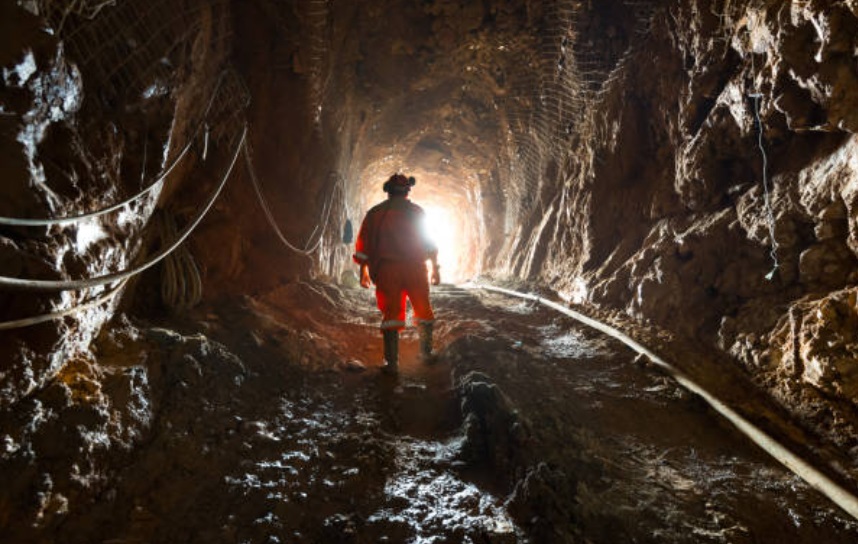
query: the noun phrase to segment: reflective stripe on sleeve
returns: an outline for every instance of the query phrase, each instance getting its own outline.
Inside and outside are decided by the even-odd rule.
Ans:
[[[357,252],[352,256],[357,260],[361,261],[365,261],[369,260],[369,256],[361,252]]]

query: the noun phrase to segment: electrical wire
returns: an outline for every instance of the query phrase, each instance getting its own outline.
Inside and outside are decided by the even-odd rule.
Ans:
[[[338,175],[330,194],[323,207],[322,215],[324,218],[322,222],[316,225],[316,227],[311,235],[308,239],[308,243],[317,231],[319,235],[312,249],[307,250],[312,253],[316,251],[321,245],[324,235],[330,223],[330,218],[333,207],[333,203],[334,199],[337,194],[337,190],[342,188],[343,181]]]
[[[771,245],[770,256],[773,263],[773,269],[765,276],[767,280],[772,280],[776,271],[779,267],[779,262],[777,252],[779,246],[775,236],[775,219],[772,205],[767,172],[768,166],[768,160],[763,141],[763,125],[761,120],[759,103],[762,97],[762,94],[753,94],[749,96],[754,99],[754,107],[755,115],[758,131],[758,147],[761,153],[762,159],[762,172],[764,195],[764,204],[767,215],[768,223],[768,228]]]
[[[256,175],[249,145],[245,145],[244,152],[247,168],[254,189],[267,220],[277,236],[287,248],[296,253],[309,257],[320,247],[326,230],[329,223],[331,211],[333,207],[333,200],[337,190],[342,184],[342,180],[338,178],[324,206],[321,214],[324,218],[321,223],[317,223],[306,244],[304,250],[298,247],[287,239],[278,225],[276,221],[269,205],[261,189],[260,184]],[[319,232],[319,236],[315,243],[310,248],[310,241],[317,232]],[[319,231],[320,224],[322,228],[320,233]]]
[[[283,244],[289,249],[297,253],[310,256],[305,250],[299,248],[293,244],[285,237],[277,224],[269,207],[261,191],[253,166],[248,146],[245,145],[244,154],[248,172],[251,178],[251,182],[267,220]]]
[[[39,219],[17,218],[0,216],[0,224],[18,226],[42,226],[61,225],[78,222],[110,213],[124,207],[141,198],[160,186],[166,178],[185,157],[202,128],[207,125],[207,119],[224,78],[222,73],[211,96],[201,121],[195,129],[193,134],[188,140],[180,152],[166,169],[157,176],[152,183],[140,191],[120,202],[98,210],[84,214],[57,218],[45,218]]]
[[[142,264],[124,271],[86,279],[72,280],[44,280],[26,279],[0,276],[0,284],[24,290],[56,291],[81,289],[111,283],[129,278],[142,272],[158,263],[182,244],[203,219],[220,194],[232,172],[242,147],[245,143],[248,130],[245,126],[225,175],[201,210],[173,243]]]

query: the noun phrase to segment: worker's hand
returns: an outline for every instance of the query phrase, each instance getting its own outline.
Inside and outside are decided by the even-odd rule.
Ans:
[[[439,285],[441,281],[440,276],[439,266],[437,265],[433,265],[431,277],[431,283],[434,287],[435,286]]]
[[[360,270],[360,283],[361,287],[365,288],[369,288],[371,285],[371,281],[367,265],[361,265]]]

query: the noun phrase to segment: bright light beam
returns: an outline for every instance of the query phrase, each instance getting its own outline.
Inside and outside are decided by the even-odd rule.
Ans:
[[[441,279],[446,282],[458,280],[459,268],[462,248],[461,239],[461,233],[457,232],[457,224],[454,220],[453,216],[447,208],[427,206],[423,208],[426,213],[424,226],[427,236],[438,246],[438,261],[441,268]]]

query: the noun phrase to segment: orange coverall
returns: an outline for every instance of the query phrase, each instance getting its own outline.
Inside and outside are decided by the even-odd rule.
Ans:
[[[411,300],[416,321],[434,322],[434,315],[429,298],[429,285],[426,261],[437,256],[437,247],[427,239],[422,226],[425,215],[424,211],[405,196],[393,196],[369,210],[359,230],[353,259],[358,265],[368,264],[371,279],[376,285],[376,296],[378,308],[383,312],[382,330],[402,330],[405,326],[406,297]]]

